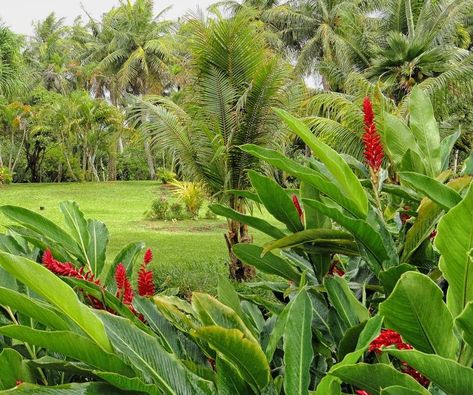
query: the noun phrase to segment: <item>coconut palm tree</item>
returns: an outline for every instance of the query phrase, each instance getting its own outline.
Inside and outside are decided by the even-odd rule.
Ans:
[[[184,27],[191,59],[187,70],[189,82],[176,97],[176,101],[160,96],[149,97],[137,104],[133,114],[135,121],[144,121],[141,128],[153,138],[153,142],[174,153],[189,178],[203,183],[214,198],[227,201],[231,208],[241,213],[245,212],[245,201],[237,194],[228,194],[229,191],[246,190],[249,186],[247,171],[258,166],[258,162],[238,148],[242,144],[251,143],[267,146],[277,142],[280,128],[270,107],[280,105],[289,75],[288,65],[270,51],[264,39],[264,33],[241,12],[232,19],[189,20]],[[235,258],[231,251],[232,246],[240,242],[249,241],[248,229],[237,221],[228,221],[228,232],[225,236],[231,257],[231,276],[242,280],[251,274],[248,268]]]
[[[22,43],[20,37],[15,34],[8,28],[0,25],[0,95],[5,96],[10,96],[18,90],[22,85],[21,73],[23,72],[23,61],[20,50]]]
[[[113,9],[104,16],[98,33],[94,36],[94,40],[90,46],[91,50],[90,59],[95,59],[97,66],[94,74],[98,78],[99,84],[106,84],[112,100],[116,105],[122,96],[127,93],[139,96],[147,94],[162,94],[170,83],[170,69],[172,53],[168,43],[168,33],[173,24],[169,21],[161,19],[165,11],[154,15],[153,0],[137,0],[133,3],[129,1],[121,1],[119,7]],[[150,178],[154,179],[156,175],[154,165],[154,160],[147,139],[144,139],[144,146],[149,168]]]

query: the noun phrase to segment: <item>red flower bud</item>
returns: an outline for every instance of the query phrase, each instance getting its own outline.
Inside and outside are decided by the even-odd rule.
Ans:
[[[152,261],[153,257],[152,250],[148,248],[145,253],[144,258],[144,263],[146,264],[148,264]]]
[[[298,213],[300,220],[303,221],[303,216],[304,214],[297,196],[295,195],[296,194],[292,195],[292,200],[295,207]]]
[[[364,121],[364,125],[365,133],[363,134],[364,152],[365,161],[370,168],[376,173],[379,171],[384,157],[384,151],[381,142],[381,138],[377,131],[374,121],[374,115],[371,100],[366,96],[363,103]]]

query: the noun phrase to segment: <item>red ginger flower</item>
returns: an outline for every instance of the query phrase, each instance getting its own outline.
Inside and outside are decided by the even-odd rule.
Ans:
[[[152,250],[148,248],[145,253],[144,258],[144,264],[148,264],[152,261],[153,257]]]
[[[297,196],[295,195],[296,194],[292,195],[292,200],[295,207],[298,213],[300,220],[303,221],[303,218],[304,214]]]
[[[124,304],[131,305],[134,297],[134,294],[132,289],[131,284],[127,277],[126,270],[123,264],[121,262],[117,267],[115,273],[115,280],[117,288],[116,297],[121,298]]]
[[[383,329],[378,337],[374,339],[371,343],[369,347],[370,352],[374,351],[375,352],[380,353],[382,347],[386,347],[394,345],[397,349],[402,350],[407,350],[412,349],[412,346],[406,343],[404,343],[399,333],[389,329]]]
[[[334,261],[333,261],[329,269],[328,274],[333,276],[335,274],[341,277],[342,277],[345,275],[345,271],[342,269],[338,267],[338,266],[340,262],[336,260]]]
[[[367,391],[361,390],[356,390],[356,392],[355,390],[356,394],[361,395],[370,395]]]
[[[374,121],[374,114],[372,104],[369,98],[366,96],[363,102],[364,122],[365,133],[363,134],[364,152],[365,161],[375,174],[378,172],[381,166],[384,156],[384,152],[381,143],[381,138],[377,131]]]
[[[155,285],[153,279],[153,272],[150,270],[146,270],[147,265],[151,262],[152,258],[152,252],[149,248],[145,253],[144,260],[139,270],[138,277],[138,292],[140,296],[148,297],[155,295]]]

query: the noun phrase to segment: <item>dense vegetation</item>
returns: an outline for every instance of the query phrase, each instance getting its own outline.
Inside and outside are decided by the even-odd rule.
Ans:
[[[156,274],[157,258],[146,244],[131,239],[108,252],[110,233],[105,223],[89,216],[73,200],[60,203],[64,226],[44,213],[16,205],[1,205],[0,211],[9,223],[0,238],[0,388],[8,393],[67,394],[141,393],[150,394],[309,394],[324,395],[469,394],[473,386],[473,171],[471,107],[473,101],[472,0],[353,0],[225,1],[212,6],[207,17],[191,16],[175,23],[154,12],[152,1],[124,2],[98,19],[66,26],[53,14],[36,25],[34,36],[25,40],[3,26],[0,36],[0,84],[2,129],[0,159],[2,183],[33,181],[100,181],[158,178],[181,203],[160,199],[150,203],[149,218],[160,220],[197,219],[205,199],[213,213],[227,219],[226,239],[229,275],[219,275],[216,295],[173,289]],[[192,250],[210,248],[209,243],[195,241]],[[306,84],[309,76],[320,80],[314,89]],[[265,237],[253,240],[255,231]]]

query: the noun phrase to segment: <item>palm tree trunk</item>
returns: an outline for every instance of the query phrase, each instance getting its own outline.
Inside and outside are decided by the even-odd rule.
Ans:
[[[224,235],[230,258],[229,271],[230,278],[239,281],[245,281],[251,279],[255,276],[255,270],[253,266],[244,263],[236,257],[233,251],[233,246],[240,243],[248,243],[253,241],[249,234],[247,225],[246,225],[234,220],[228,220],[228,233]],[[243,214],[245,213],[245,209],[240,198],[233,196],[230,199],[230,207],[235,210]]]
[[[156,179],[156,174],[154,161],[149,143],[148,137],[147,139],[145,136],[144,141],[144,150],[149,170],[149,177],[152,181]]]

